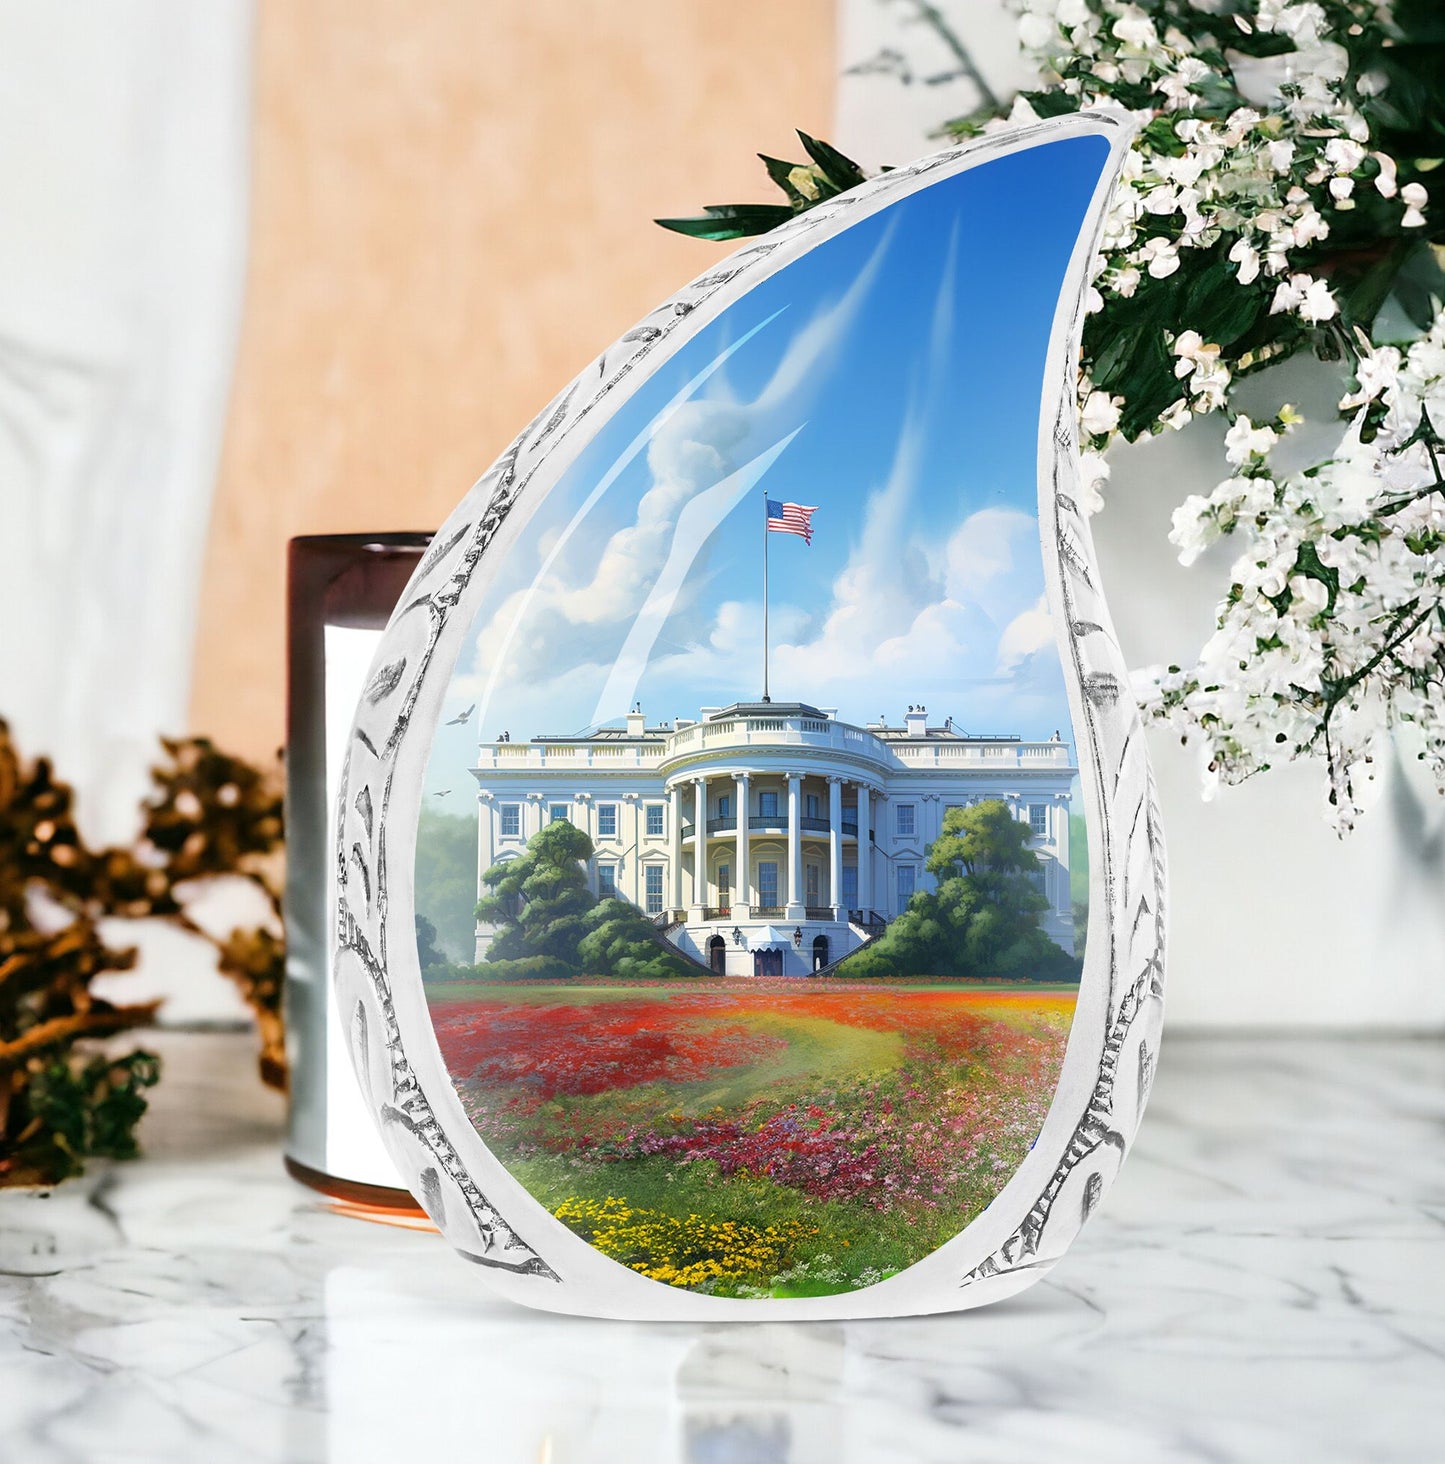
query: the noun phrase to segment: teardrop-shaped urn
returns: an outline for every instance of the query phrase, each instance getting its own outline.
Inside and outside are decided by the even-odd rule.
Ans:
[[[1146,754],[1078,500],[1075,395],[1082,291],[1130,123],[1093,113],[991,135],[870,181],[745,246],[642,320],[548,406],[471,491],[437,536],[392,618],[355,720],[337,821],[335,980],[360,1078],[398,1168],[447,1240],[510,1298],[555,1311],[656,1318],[847,1317],[962,1309],[1014,1293],[1050,1268],[1094,1209],[1133,1139],[1155,1066],[1162,1012],[1164,858]]]

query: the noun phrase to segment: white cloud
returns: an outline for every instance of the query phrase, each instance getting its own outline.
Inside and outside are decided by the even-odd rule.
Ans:
[[[974,706],[1008,711],[1011,694],[1041,695],[1047,665],[1020,678],[1027,660],[1051,646],[1052,634],[1044,601],[1036,520],[1017,509],[988,508],[968,516],[937,551],[909,526],[910,477],[906,452],[889,483],[873,497],[858,547],[834,582],[831,600],[815,636],[777,645],[774,682],[782,695],[856,706],[862,687],[882,707],[898,708],[913,702],[946,699],[944,710],[966,720]]]
[[[1055,647],[1053,623],[1045,595],[1040,597],[1036,604],[1014,618],[1006,627],[999,640],[997,670],[1002,676],[1016,671],[1027,658],[1037,653]]]
[[[679,512],[666,563],[656,578],[642,608],[634,620],[597,703],[592,720],[597,724],[625,712],[630,706],[663,627],[686,592],[687,576],[703,547],[722,522],[764,476],[801,430],[801,426],[710,488],[688,499]]]

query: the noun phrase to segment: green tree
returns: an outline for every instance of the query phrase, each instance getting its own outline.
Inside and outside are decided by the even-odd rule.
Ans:
[[[938,883],[935,891],[919,891],[879,939],[844,962],[839,971],[846,975],[983,977],[996,976],[1041,979],[1074,979],[1080,965],[1039,928],[1039,917],[1049,903],[1036,889],[1031,878],[1042,866],[1029,846],[1030,832],[1000,800],[989,800],[970,807],[950,810],[925,864]]]
[[[542,956],[577,970],[579,944],[590,929],[588,917],[596,901],[587,884],[583,866],[593,853],[592,839],[567,821],[548,823],[528,841],[525,853],[516,859],[495,864],[481,878],[487,892],[475,905],[475,917],[496,930],[487,952],[489,962]]]
[[[624,899],[610,898],[600,901],[587,916],[588,931],[578,947],[578,957],[582,971],[594,974],[608,974],[631,979],[660,979],[694,974],[694,968],[662,945],[652,924],[636,905]]]
[[[470,964],[474,957],[475,935],[474,908],[477,897],[477,833],[475,817],[452,816],[429,808],[422,811],[418,824],[414,881],[416,913],[434,926],[436,944],[450,961]]]
[[[432,922],[423,915],[416,914],[415,921],[419,968],[424,974],[431,968],[444,965],[447,961],[444,952],[438,948],[436,940],[437,932]]]

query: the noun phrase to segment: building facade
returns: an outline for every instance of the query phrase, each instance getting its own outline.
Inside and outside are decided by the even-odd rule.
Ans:
[[[545,823],[564,818],[589,834],[595,849],[587,874],[594,893],[628,899],[644,910],[675,945],[702,965],[723,974],[806,974],[845,957],[905,909],[914,892],[934,887],[924,862],[950,808],[1000,798],[1030,827],[1047,905],[1042,927],[1064,950],[1073,951],[1068,814],[1075,768],[1068,743],[966,735],[951,725],[928,726],[924,708],[911,708],[900,726],[845,724],[831,712],[798,703],[741,703],[703,710],[698,719],[648,727],[641,712],[587,735],[482,743],[477,763],[479,873],[519,853]],[[479,925],[476,959],[484,959],[491,935]]]

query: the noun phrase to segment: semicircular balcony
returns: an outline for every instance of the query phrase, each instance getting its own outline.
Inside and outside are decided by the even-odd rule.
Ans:
[[[725,776],[734,772],[761,772],[789,765],[803,752],[809,763],[834,764],[840,771],[860,767],[881,775],[894,761],[886,745],[872,734],[802,704],[741,704],[677,729],[666,737],[657,770],[665,777],[694,774]]]

